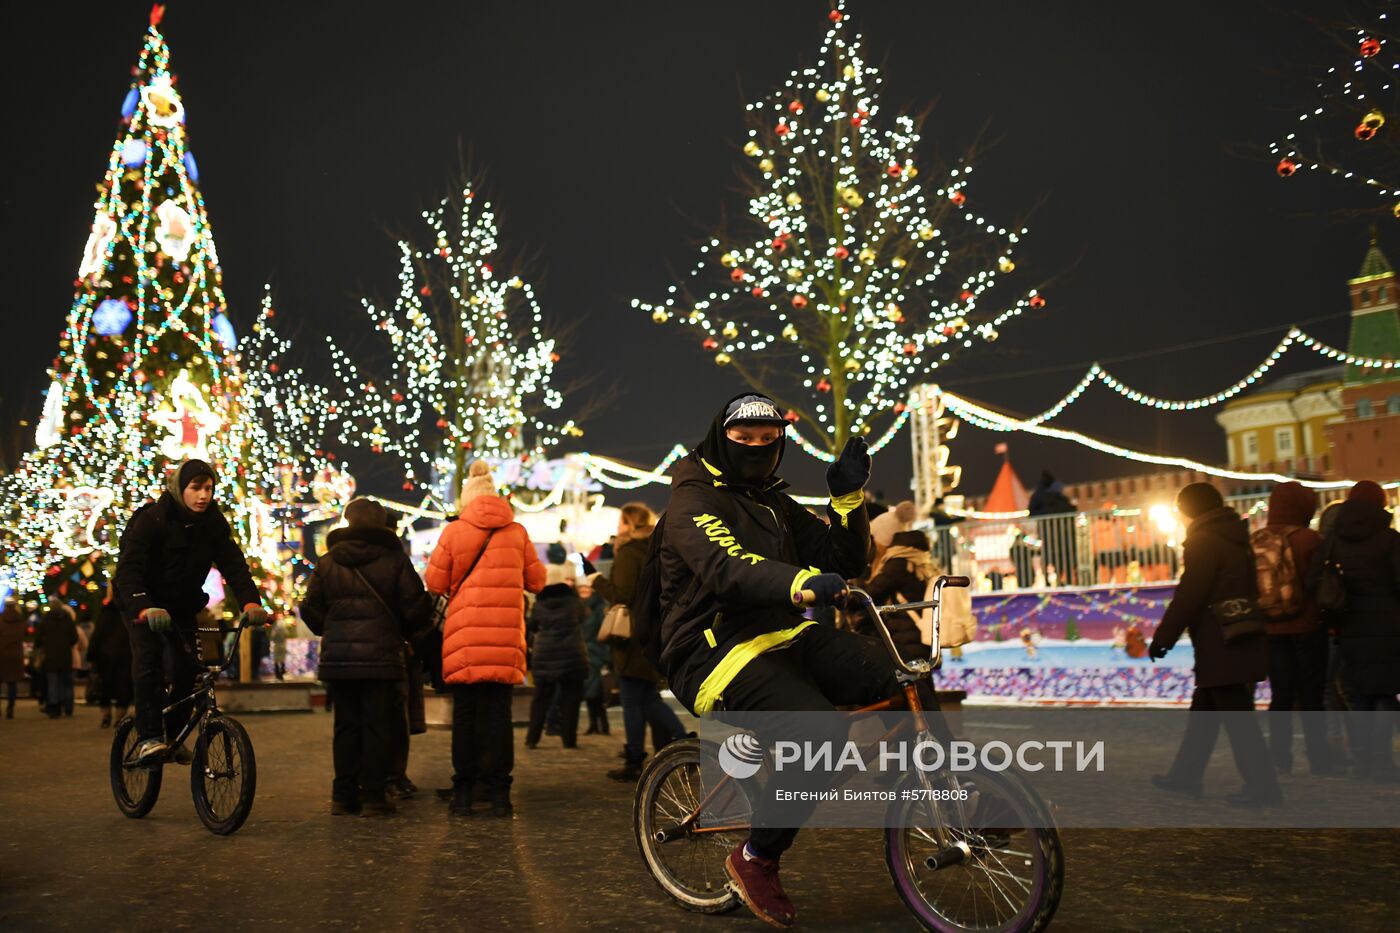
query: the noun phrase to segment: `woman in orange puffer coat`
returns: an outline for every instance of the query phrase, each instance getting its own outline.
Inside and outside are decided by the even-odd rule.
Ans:
[[[525,680],[524,591],[538,592],[545,584],[545,570],[524,527],[515,521],[511,505],[499,495],[486,463],[474,461],[458,503],[460,516],[445,528],[431,556],[425,576],[428,591],[451,596],[443,631],[443,678],[453,691],[452,751],[454,771],[451,814],[471,816],[474,785],[483,784],[491,804],[492,816],[511,817],[510,791],[513,750],[511,706],[513,686]]]

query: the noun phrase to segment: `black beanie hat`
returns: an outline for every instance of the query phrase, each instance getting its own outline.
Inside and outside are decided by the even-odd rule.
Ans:
[[[388,522],[387,510],[377,501],[363,497],[358,497],[350,501],[344,509],[343,518],[347,525],[354,527],[370,526],[375,527],[385,527]]]
[[[1209,483],[1199,482],[1187,485],[1180,490],[1176,500],[1177,508],[1187,519],[1196,519],[1207,512],[1224,506],[1224,499],[1216,487]]]

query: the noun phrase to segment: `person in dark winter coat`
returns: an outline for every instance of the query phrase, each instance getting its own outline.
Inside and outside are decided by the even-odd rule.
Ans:
[[[4,684],[6,691],[5,719],[13,719],[19,684],[25,678],[25,662],[24,651],[27,623],[14,598],[7,598],[0,614],[0,684]]]
[[[50,718],[74,715],[74,676],[73,651],[79,640],[74,614],[68,606],[55,603],[43,616],[37,631],[37,643],[43,654],[42,669],[46,678],[46,711]]]
[[[132,658],[130,640],[117,605],[113,589],[109,584],[106,597],[100,608],[88,646],[87,655],[90,664],[97,675],[100,688],[99,702],[103,712],[99,727],[106,728],[113,724],[113,706],[117,722],[125,717],[132,698]]]
[[[1321,624],[1318,609],[1305,587],[1305,577],[1322,537],[1309,527],[1318,505],[1317,493],[1295,482],[1276,485],[1269,498],[1267,526],[1282,536],[1291,552],[1296,574],[1292,589],[1303,598],[1300,612],[1283,619],[1268,619],[1268,664],[1271,692],[1269,741],[1274,767],[1287,774],[1292,768],[1293,710],[1303,711],[1304,737],[1311,771],[1316,774],[1333,773],[1323,717],[1323,698],[1328,648],[1326,631]]]
[[[610,652],[607,646],[598,643],[597,636],[607,609],[606,601],[589,583],[585,582],[577,588],[586,612],[581,631],[588,659],[588,674],[584,683],[583,696],[589,715],[589,724],[585,734],[610,734],[603,672],[610,662]]]
[[[1384,490],[1372,481],[1357,482],[1340,508],[1333,528],[1314,557],[1309,570],[1309,586],[1315,591],[1326,564],[1333,563],[1340,569],[1346,597],[1337,631],[1343,658],[1342,681],[1350,709],[1368,713],[1353,731],[1356,775],[1386,781],[1400,780],[1400,771],[1393,761],[1392,734],[1400,701],[1396,701],[1400,688],[1400,532],[1395,531]]]
[[[1218,490],[1207,482],[1184,486],[1177,498],[1177,510],[1189,521],[1184,547],[1184,572],[1152,640],[1148,653],[1154,661],[1165,657],[1184,632],[1189,632],[1195,656],[1195,685],[1187,731],[1168,775],[1153,776],[1153,783],[1161,789],[1190,796],[1201,796],[1203,776],[1223,719],[1237,767],[1244,781],[1243,791],[1229,798],[1231,803],[1245,807],[1275,803],[1282,799],[1261,730],[1254,718],[1231,714],[1219,718],[1206,713],[1239,713],[1253,710],[1256,684],[1267,676],[1267,641],[1262,634],[1227,642],[1212,606],[1226,600],[1255,598],[1258,589],[1247,524],[1225,504]]]
[[[771,710],[778,730],[785,711],[834,710],[836,705],[867,704],[898,693],[893,663],[883,649],[866,638],[803,618],[798,604],[807,591],[822,605],[842,599],[849,580],[865,573],[871,540],[863,497],[872,462],[864,438],[852,437],[829,467],[826,478],[830,495],[826,524],[781,491],[786,485],[779,477],[787,424],[771,398],[746,393],[730,400],[719,411],[702,443],[674,467],[661,544],[662,664],[671,689],[686,707],[698,715],[713,710]],[[799,831],[771,814],[775,804],[765,799],[756,805],[749,840],[735,848],[726,859],[726,873],[752,911],[771,925],[790,926],[797,915],[779,880],[779,859]],[[801,814],[786,809],[787,819],[800,823]]]
[[[171,703],[189,695],[199,671],[193,648],[197,614],[209,601],[202,587],[212,566],[218,570],[251,627],[262,627],[269,621],[241,550],[233,540],[230,526],[213,498],[217,477],[208,462],[192,459],[183,461],[167,475],[166,489],[157,500],[136,510],[121,536],[118,566],[112,581],[131,641],[136,728],[140,741],[135,753],[139,759],[163,754],[168,748],[166,737],[174,738],[189,718],[189,704],[176,708],[164,721],[166,670],[170,671]],[[187,750],[181,749],[177,760],[184,764],[193,758]]]
[[[872,570],[872,576],[865,588],[877,605],[923,601],[928,582],[935,574],[928,537],[922,531],[904,531],[895,534],[889,547]],[[906,661],[929,657],[931,647],[924,644],[917,622],[912,612],[886,614],[884,618],[897,648]],[[864,612],[854,616],[855,632],[879,639],[874,622]]]
[[[587,614],[582,601],[573,586],[573,567],[567,563],[549,565],[546,569],[546,585],[539,593],[526,625],[527,643],[531,650],[531,668],[535,688],[525,742],[527,748],[537,747],[547,713],[557,696],[561,739],[564,748],[577,748],[577,729],[584,682],[588,672],[588,663],[582,635],[582,624]]]
[[[1077,580],[1077,535],[1074,516],[1077,507],[1065,496],[1063,484],[1045,470],[1027,505],[1029,515],[1037,518],[1037,536],[1043,541],[1043,561],[1047,587],[1054,580],[1055,585],[1073,585]]]
[[[610,647],[613,670],[617,671],[625,734],[624,765],[607,772],[609,779],[635,782],[640,775],[645,754],[645,729],[650,722],[657,749],[685,734],[685,730],[677,716],[660,695],[660,674],[646,656],[642,646],[636,639],[614,639]],[[611,603],[632,608],[637,583],[648,555],[656,518],[644,503],[629,503],[621,507],[613,563],[607,576],[597,575],[593,579],[597,592]]]
[[[334,530],[327,536],[328,551],[322,556],[308,582],[306,596],[301,605],[301,618],[312,632],[322,637],[318,677],[335,685],[333,753],[335,776],[332,786],[332,814],[388,814],[396,809],[386,795],[386,782],[395,752],[395,717],[407,716],[401,689],[405,672],[405,641],[430,624],[432,603],[400,540],[387,525],[383,505],[362,497],[347,504],[344,515],[346,526]]]

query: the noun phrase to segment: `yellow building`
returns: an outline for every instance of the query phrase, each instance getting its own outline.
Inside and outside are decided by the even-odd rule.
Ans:
[[[1333,456],[1325,425],[1344,420],[1341,393],[1345,367],[1333,366],[1278,379],[1227,403],[1216,419],[1227,435],[1227,462],[1231,468],[1309,476],[1320,476],[1331,472]]]

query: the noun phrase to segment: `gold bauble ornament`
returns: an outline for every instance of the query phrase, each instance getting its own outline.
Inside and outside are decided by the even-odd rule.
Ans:
[[[782,329],[782,336],[786,339],[795,339],[798,333],[796,328],[793,324],[789,323]]]
[[[907,261],[902,257],[896,257],[892,258],[891,263],[892,267],[896,269],[902,269],[907,265]]]
[[[867,247],[859,252],[858,257],[861,262],[869,264],[874,262],[876,258],[876,254],[874,250]]]
[[[817,90],[815,93],[815,98],[820,102],[826,102],[830,100],[831,96],[830,92],[823,88]]]
[[[803,270],[798,266],[790,266],[787,270],[787,275],[790,280],[797,281],[801,280],[804,276]]]
[[[764,157],[759,163],[760,170],[766,173],[771,173],[774,168],[774,164],[772,160]]]
[[[720,366],[725,366],[729,364],[732,359],[728,353],[724,352],[719,352],[714,358],[715,363]]]
[[[735,324],[731,322],[726,324],[722,330],[722,335],[728,339],[733,339],[737,337],[739,332]]]
[[[802,197],[796,192],[791,192],[786,196],[785,201],[789,206],[795,207],[802,204]]]
[[[861,368],[861,364],[858,360],[848,357],[844,362],[844,369],[848,372],[856,372]]]
[[[737,265],[737,260],[733,253],[727,252],[721,255],[720,260],[722,265],[728,268],[731,268]]]
[[[891,303],[886,306],[885,315],[889,320],[897,322],[901,321],[903,317],[902,309],[895,303]]]
[[[905,176],[911,179],[916,177],[918,173],[917,167],[911,164],[904,171]]]
[[[840,190],[840,196],[845,203],[851,207],[859,207],[863,202],[863,197],[855,189],[843,186]]]
[[[1362,125],[1366,126],[1374,130],[1380,129],[1384,124],[1386,119],[1383,113],[1375,109],[1371,109],[1362,119]]]
[[[652,317],[653,321],[659,324],[668,321],[670,314],[664,309],[659,308],[653,311]]]
[[[849,79],[853,79],[856,73],[854,66],[848,64],[843,69],[842,73],[844,78]]]
[[[919,238],[926,241],[933,239],[935,235],[934,228],[925,226],[919,230]]]
[[[743,152],[750,157],[760,155],[761,150],[760,146],[755,141],[749,140],[743,147]]]
[[[1397,202],[1393,208],[1393,214],[1396,218],[1400,218],[1400,202]]]
[[[996,341],[999,336],[998,332],[994,329],[989,329],[985,332],[984,336],[987,341]]]
[[[1000,271],[1004,273],[1009,273],[1015,270],[1015,262],[1006,257],[1002,257],[998,263]]]

